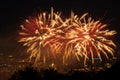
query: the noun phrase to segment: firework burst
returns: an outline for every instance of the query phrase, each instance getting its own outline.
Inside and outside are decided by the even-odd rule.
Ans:
[[[63,38],[58,35],[62,32],[61,31],[60,29],[63,24],[64,23],[60,17],[60,13],[54,13],[52,7],[51,9],[51,14],[41,13],[43,14],[38,15],[38,17],[30,17],[27,19],[26,20],[21,26],[22,30],[19,33],[21,37],[19,41],[19,42],[23,42],[23,46],[27,46],[28,47],[27,52],[30,53],[29,60],[30,61],[32,61],[33,57],[34,59],[34,65],[38,65],[36,64],[39,63],[40,59],[43,58],[43,62],[45,63],[46,61],[46,57],[52,54],[53,53],[60,51],[59,48],[60,43],[58,43],[58,39],[61,38]],[[52,49],[49,49],[45,50],[46,48],[46,46],[51,48]],[[46,54],[46,53],[50,53],[51,54]],[[43,50],[44,48],[44,51],[41,50]],[[55,58],[54,54],[53,55]]]
[[[93,65],[94,63],[94,58],[99,58],[100,61],[104,60],[100,57],[104,55],[108,60],[109,58],[108,54],[114,56],[114,49],[116,46],[110,38],[112,36],[117,33],[115,32],[117,31],[111,30],[111,31],[106,28],[109,25],[101,23],[99,20],[95,21],[90,17],[85,17],[89,14],[85,13],[83,16],[79,17],[72,12],[71,13],[71,17],[66,19],[61,18],[61,13],[54,13],[52,8],[51,7],[51,12],[50,14],[46,14],[45,12],[39,15],[37,16],[39,17],[31,17],[26,20],[21,26],[22,30],[19,33],[21,37],[19,41],[23,43],[23,46],[27,46],[28,47],[27,52],[30,53],[29,59],[30,63],[34,58],[34,64],[36,67],[40,60],[42,60],[44,64],[45,62],[46,64],[46,59],[52,58],[54,60],[53,62],[59,65],[61,65],[56,62],[60,59],[60,60],[63,64],[67,64],[68,59],[75,57],[74,58],[79,61],[82,59],[84,59],[84,65],[86,65],[87,61],[91,61]]]
[[[101,55],[105,55],[106,58],[109,59],[108,54],[112,54],[110,55],[114,56],[113,51],[114,53],[114,49],[112,48],[116,47],[116,46],[110,38],[112,35],[116,34],[116,31],[113,30],[111,31],[106,28],[107,26],[107,24],[104,24],[99,21],[100,20],[96,21],[95,21],[90,17],[86,19],[87,13],[85,13],[82,17],[78,18],[76,14],[75,17],[73,13],[72,14],[72,21],[68,27],[66,28],[70,31],[66,32],[66,39],[68,40],[66,44],[65,45],[65,52],[63,57],[63,61],[67,60],[71,55],[76,57],[79,62],[82,57],[84,58],[84,65],[86,65],[86,60],[91,60],[93,65],[94,63],[94,58],[99,58],[101,62],[102,60]]]

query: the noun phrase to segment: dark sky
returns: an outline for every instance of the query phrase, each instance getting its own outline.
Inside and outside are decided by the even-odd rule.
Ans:
[[[86,12],[87,12],[95,18],[99,18],[103,17],[104,19],[104,23],[105,21],[114,20],[112,21],[117,23],[114,24],[119,23],[117,22],[115,21],[119,21],[120,17],[119,13],[120,15],[119,3],[114,0],[0,0],[0,36],[4,36],[9,33],[9,35],[12,31],[17,30],[18,27],[21,21],[25,19],[27,17],[31,15],[36,12],[43,11],[50,11],[50,7],[52,7],[56,10],[54,11],[62,11],[65,16],[69,14],[70,16],[70,11],[72,10],[77,14],[82,14]],[[118,29],[118,26],[114,27],[117,29]]]
[[[86,12],[87,12],[95,19],[97,19],[102,18],[104,23],[108,23],[110,24],[110,28],[113,29],[117,30],[118,34],[117,33],[117,38],[119,38],[120,22],[120,8],[119,2],[116,1],[118,0],[0,0],[0,52],[5,51],[7,52],[10,51],[12,52],[15,47],[16,47],[14,43],[15,43],[16,39],[17,32],[22,21],[29,16],[33,15],[33,14],[41,11],[45,11],[50,12],[50,8],[53,7],[55,11],[63,11],[61,12],[65,15],[63,16],[68,16],[70,15],[70,11],[73,10],[76,14],[81,15]]]
[[[102,18],[104,23],[106,23],[110,24],[109,28],[111,29],[115,29],[117,32],[116,36],[115,37],[115,42],[116,42],[118,46],[116,50],[119,54],[120,56],[120,39],[120,5],[119,0],[0,0],[0,55],[2,54],[6,56],[7,54],[7,56],[11,54],[12,54],[17,57],[17,56],[19,57],[21,53],[25,53],[20,51],[22,51],[21,45],[17,42],[17,40],[19,27],[22,21],[29,16],[33,15],[33,14],[38,12],[45,11],[50,12],[50,8],[53,7],[54,9],[54,11],[63,11],[61,12],[65,15],[63,16],[69,16],[72,9],[76,14],[81,15],[84,13],[88,12],[94,19],[98,19]],[[2,57],[5,59],[7,58]],[[24,57],[23,55],[22,57]]]

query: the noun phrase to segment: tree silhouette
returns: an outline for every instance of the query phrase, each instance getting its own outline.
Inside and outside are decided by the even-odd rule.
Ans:
[[[107,80],[109,79],[114,80],[119,78],[119,73],[118,73],[120,70],[120,62],[118,62],[110,68],[102,71],[96,72],[91,72],[75,71],[71,71],[67,73],[63,74],[63,73],[56,72],[58,71],[56,70],[55,69],[50,67],[46,69],[42,69],[39,71],[30,66],[25,68],[25,69],[17,71],[13,74],[9,80]]]
[[[40,80],[41,78],[41,76],[38,71],[34,69],[31,67],[27,67],[23,70],[20,70],[14,73],[10,79],[8,80]]]

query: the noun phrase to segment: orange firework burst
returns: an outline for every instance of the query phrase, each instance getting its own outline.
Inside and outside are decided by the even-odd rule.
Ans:
[[[57,45],[57,44],[59,45],[60,43],[57,43],[57,42],[58,37],[59,38],[63,38],[58,35],[61,33],[61,30],[59,30],[63,24],[64,23],[60,17],[60,14],[58,13],[53,13],[53,9],[51,9],[51,14],[48,14],[44,13],[40,14],[37,18],[31,17],[26,20],[22,26],[21,24],[22,31],[18,33],[21,35],[20,41],[19,39],[19,42],[23,42],[24,43],[23,46],[27,46],[28,47],[27,52],[30,52],[30,56],[29,58],[30,62],[33,58],[35,58],[34,65],[37,65],[38,61],[40,61],[41,58],[43,58],[43,62],[45,63],[46,61],[46,57],[50,54],[46,54],[47,52],[50,53],[51,50],[51,53],[54,53],[56,50],[57,47],[57,51],[59,49]],[[42,49],[45,49],[46,46],[49,47],[46,45],[50,45],[48,46],[52,49],[48,50],[48,48],[45,53],[45,50],[43,52]],[[56,44],[54,46],[53,43]],[[56,42],[56,43],[55,43],[53,42]],[[54,57],[54,54],[53,55]]]
[[[76,14],[75,17],[73,13],[72,14],[72,20],[71,24],[66,28],[70,31],[66,32],[66,39],[68,40],[65,46],[65,52],[63,57],[64,57],[63,59],[65,60],[72,55],[72,56],[76,56],[76,57],[79,62],[82,56],[84,59],[84,65],[86,64],[86,60],[92,60],[92,64],[94,64],[94,58],[99,58],[101,62],[102,61],[101,54],[104,54],[107,59],[109,58],[107,54],[107,53],[112,55],[113,56],[115,55],[113,54],[114,50],[113,47],[117,47],[116,46],[113,42],[113,41],[108,38],[117,33],[113,30],[111,31],[107,29],[106,30],[107,25],[102,23],[98,20],[99,21],[95,21],[90,17],[86,19],[86,17],[87,13],[82,16],[83,17],[78,18]]]
[[[109,58],[108,54],[114,56],[113,51],[114,53],[114,49],[113,48],[117,46],[113,43],[113,42],[109,37],[113,36],[117,32],[113,30],[111,31],[106,28],[108,24],[104,24],[99,21],[100,20],[94,21],[91,17],[87,18],[85,17],[89,14],[85,14],[81,17],[80,18],[72,12],[71,13],[71,17],[63,20],[58,12],[56,13],[53,12],[53,9],[51,9],[51,14],[42,13],[36,18],[28,18],[21,27],[22,29],[21,33],[20,31],[19,33],[21,37],[19,41],[24,43],[23,46],[27,46],[28,47],[27,52],[31,53],[30,54],[29,59],[31,62],[34,58],[34,65],[37,66],[37,65],[41,59],[42,59],[45,64],[46,60],[47,59],[51,58],[53,59],[57,59],[58,61],[58,57],[55,56],[59,56],[62,60],[63,64],[66,64],[68,60],[68,58],[72,58],[73,57],[77,59],[79,61],[82,59],[80,58],[84,59],[84,64],[85,66],[87,61],[92,61],[92,64],[94,64],[94,58],[99,58],[101,62],[103,60],[101,56],[102,55],[104,55],[108,60]]]

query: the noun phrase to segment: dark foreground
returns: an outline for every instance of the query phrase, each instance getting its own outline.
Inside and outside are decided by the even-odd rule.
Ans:
[[[120,62],[118,62],[110,68],[105,70],[106,71],[92,72],[84,72],[74,71],[70,71],[70,72],[66,74],[62,74],[51,68],[44,70],[39,71],[35,70],[31,67],[28,67],[23,70],[20,70],[16,72],[11,76],[9,80],[119,80],[120,78],[120,74],[119,76],[120,72],[119,74],[120,68]]]

